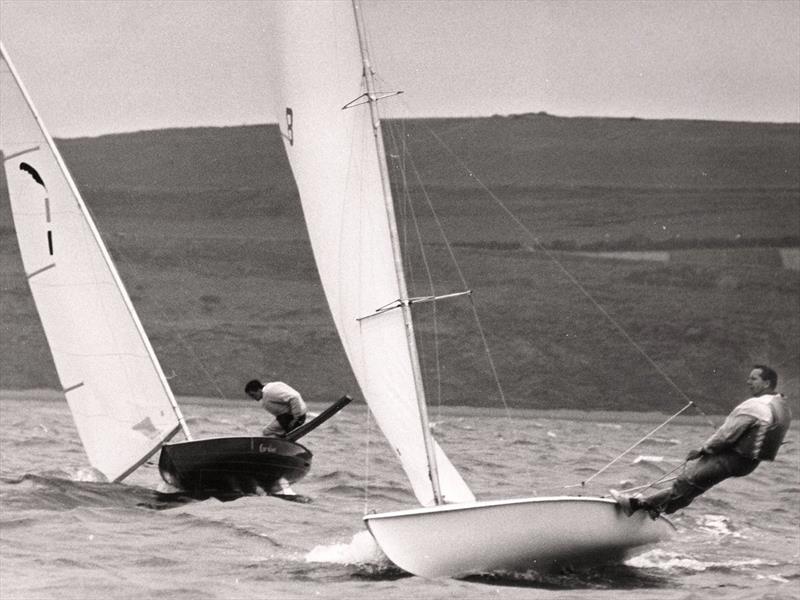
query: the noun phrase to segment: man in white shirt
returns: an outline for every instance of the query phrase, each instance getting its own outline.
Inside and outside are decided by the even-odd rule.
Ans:
[[[276,381],[263,384],[259,380],[255,379],[248,382],[245,388],[246,394],[258,402],[267,411],[274,416],[275,420],[263,428],[262,432],[264,437],[282,437],[292,430],[304,423],[306,418],[307,408],[299,392],[283,382]]]
[[[785,398],[775,391],[778,377],[776,371],[765,365],[755,365],[748,376],[747,385],[753,396],[739,404],[728,416],[722,426],[698,449],[690,451],[686,458],[687,463],[682,474],[678,476],[671,487],[645,497],[637,495],[629,496],[611,489],[611,495],[615,498],[625,514],[629,516],[638,510],[647,510],[654,519],[662,512],[669,514],[690,504],[693,499],[727,478],[744,476],[750,473],[764,460],[774,460],[791,422],[791,413]]]

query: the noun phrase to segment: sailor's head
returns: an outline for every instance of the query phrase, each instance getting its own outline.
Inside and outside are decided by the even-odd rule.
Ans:
[[[263,397],[263,385],[258,379],[253,379],[248,382],[245,387],[245,392],[248,396],[257,401]]]
[[[774,391],[777,385],[778,377],[776,372],[771,368],[765,365],[754,365],[747,379],[747,385],[751,392],[756,396],[766,393],[770,393]]]

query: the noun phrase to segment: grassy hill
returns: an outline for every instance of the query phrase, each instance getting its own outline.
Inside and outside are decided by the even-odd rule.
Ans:
[[[477,119],[438,119],[386,122],[387,153],[396,180],[400,139],[411,148],[414,164],[408,163],[412,189],[426,188],[471,289],[508,403],[513,406],[676,411],[691,397],[707,412],[724,411],[743,394],[744,371],[755,361],[777,365],[785,389],[797,397],[800,329],[798,271],[787,269],[778,250],[800,247],[800,126],[791,124],[567,118],[539,114]],[[57,141],[103,235],[177,394],[240,397],[242,384],[253,375],[275,376],[295,384],[309,399],[329,399],[344,391],[357,392],[324,303],[292,179],[275,126],[166,130]],[[4,184],[0,182],[0,336],[0,388],[59,387],[18,256]],[[438,308],[441,395],[432,387],[433,403],[499,405],[489,366],[471,326],[472,312],[466,302],[451,301]],[[440,292],[462,288],[435,220],[417,194],[413,200]],[[608,250],[668,251],[668,262],[604,258],[596,252]],[[436,368],[429,316],[422,312],[419,325],[426,371]],[[418,254],[410,253],[411,286],[426,294]],[[403,202],[399,214],[411,214]]]

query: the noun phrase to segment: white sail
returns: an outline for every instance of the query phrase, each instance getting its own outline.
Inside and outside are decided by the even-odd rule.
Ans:
[[[383,199],[380,170],[368,104],[342,109],[364,93],[362,61],[351,2],[289,1],[275,11],[275,76],[276,113],[301,200],[316,262],[333,318],[352,368],[375,419],[403,465],[419,501],[424,507],[433,504],[434,500],[404,322],[399,308],[375,314],[376,310],[396,302],[401,296],[391,247],[389,221]],[[442,495],[445,502],[473,501],[474,496],[440,448],[435,446]]]
[[[396,228],[391,200],[385,202],[385,165],[372,98],[368,104],[363,96],[366,90],[373,98],[390,90],[374,90],[366,53],[361,56],[364,28],[354,2],[287,2],[276,21],[278,45],[273,55],[281,63],[275,88],[280,91],[277,115],[299,191],[318,268],[338,331],[367,403],[405,469],[422,508],[364,516],[364,520],[372,536],[391,561],[409,572],[426,577],[457,576],[494,571],[542,571],[619,561],[671,535],[675,528],[663,517],[653,520],[643,514],[629,521],[613,500],[601,498],[548,497],[477,502],[439,446],[427,453],[422,408],[425,399],[415,383],[418,374],[410,320],[397,307],[405,292],[401,261],[395,251]],[[428,457],[434,453],[439,475],[439,490],[432,483]]]
[[[94,224],[56,148],[41,121],[10,62],[6,50],[0,46],[0,142],[12,212],[24,267],[62,386],[90,464],[111,480],[119,481],[161,447],[180,427],[177,406],[144,332]]]

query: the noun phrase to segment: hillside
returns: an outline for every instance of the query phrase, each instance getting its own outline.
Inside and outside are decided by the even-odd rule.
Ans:
[[[690,397],[708,411],[722,411],[743,394],[743,371],[758,360],[776,364],[788,392],[797,393],[800,331],[798,271],[789,269],[781,250],[800,247],[800,126],[789,124],[565,118],[541,114],[479,119],[437,119],[386,123],[387,152],[396,178],[396,140],[405,140],[413,154],[412,189],[424,183],[472,290],[510,406],[675,411]],[[156,131],[57,141],[96,219],[177,394],[240,397],[242,383],[253,375],[274,375],[295,384],[311,399],[325,399],[357,389],[345,362],[319,286],[292,179],[275,126],[263,126]],[[4,183],[0,183],[0,335],[0,388],[59,387],[17,254]],[[443,374],[442,403],[493,405],[499,401],[476,336],[465,327],[472,315],[462,303],[439,308],[440,354],[457,359]],[[438,289],[461,288],[442,240],[432,237],[438,227],[423,204],[417,204],[420,230],[431,239],[429,265],[444,283]],[[660,251],[667,262],[601,258],[602,250]],[[563,273],[566,269],[616,323],[612,324]],[[415,254],[409,255],[413,286],[421,269]],[[423,313],[419,326],[422,339],[428,342],[430,328]],[[619,332],[617,325],[649,356],[649,361]],[[434,368],[433,351],[423,348],[427,368]],[[555,265],[543,249],[548,247],[561,263]],[[509,210],[524,228],[507,217]]]

